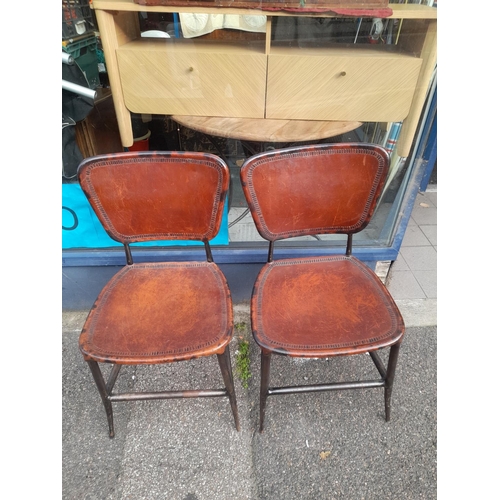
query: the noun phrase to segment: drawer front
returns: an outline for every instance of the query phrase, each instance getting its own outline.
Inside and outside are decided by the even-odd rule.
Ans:
[[[265,54],[211,53],[203,53],[176,51],[144,51],[118,49],[117,54],[119,68],[126,107],[132,112],[139,113],[256,118],[264,118],[266,70],[267,60]]]
[[[266,118],[285,119],[334,120],[357,121],[384,121],[393,122],[403,120],[408,114],[416,85],[422,60],[414,57],[397,55],[393,56],[306,55],[304,50],[304,55],[269,55],[269,62]]]

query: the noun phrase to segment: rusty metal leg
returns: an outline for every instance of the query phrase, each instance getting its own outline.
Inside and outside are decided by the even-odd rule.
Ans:
[[[223,354],[217,355],[220,367],[224,381],[228,394],[236,428],[237,431],[240,431],[240,426],[238,412],[237,408],[236,397],[232,372],[230,354],[229,350],[229,346],[227,346]]]
[[[270,369],[271,353],[267,353],[263,351],[261,353],[261,375],[260,398],[260,426],[259,430],[262,434],[264,424],[265,410],[268,394],[269,383],[270,379]]]
[[[91,360],[87,361],[90,368],[92,374],[105,408],[107,416],[109,429],[109,437],[112,438],[114,437],[114,431],[113,418],[112,405],[109,399],[109,395],[106,389],[106,384],[99,366],[97,362]]]
[[[391,398],[394,379],[397,361],[400,348],[400,344],[396,344],[392,346],[390,351],[386,377],[385,380],[385,406],[386,422],[390,421],[391,402]]]
[[[115,364],[112,369],[110,375],[106,384],[106,390],[107,394],[111,394],[115,383],[121,369],[122,365]]]

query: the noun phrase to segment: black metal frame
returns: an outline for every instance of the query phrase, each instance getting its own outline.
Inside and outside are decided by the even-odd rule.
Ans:
[[[98,362],[91,360],[87,360],[87,362],[101,397],[107,416],[109,431],[109,437],[113,438],[115,434],[112,404],[114,402],[171,399],[206,397],[228,397],[230,404],[235,424],[236,430],[240,432],[240,425],[237,407],[231,363],[229,347],[229,344],[222,354],[217,354],[217,356],[223,379],[226,389],[205,390],[161,391],[154,392],[120,393],[113,394],[113,389],[121,369],[123,365],[114,363],[108,379],[106,383]],[[125,242],[124,247],[127,265],[133,265],[133,258],[131,249],[129,244]],[[213,258],[211,248],[208,240],[203,240],[206,256],[208,262],[213,262]]]
[[[324,384],[288,386],[280,387],[269,387],[270,379],[270,374],[271,352],[266,352],[261,349],[261,375],[260,398],[260,418],[259,431],[263,432],[266,403],[269,396],[291,394],[340,390],[373,388],[384,387],[385,413],[385,418],[386,422],[390,421],[391,403],[391,399],[396,367],[401,343],[391,345],[387,367],[386,369],[379,355],[376,351],[368,351],[369,354],[381,376],[381,379],[375,380],[340,382]]]
[[[109,429],[109,437],[113,438],[115,434],[114,429],[112,402],[135,401],[186,398],[211,397],[228,397],[233,415],[237,431],[240,431],[240,426],[235,394],[229,349],[226,347],[224,353],[217,356],[226,389],[202,390],[166,391],[149,392],[113,393],[113,389],[122,366],[114,363],[107,382],[105,380],[98,363],[92,360],[87,361],[100,395],[106,412]]]
[[[390,419],[392,390],[401,342],[391,346],[387,366],[385,366],[376,350],[360,353],[355,355],[360,355],[368,352],[374,364],[381,376],[381,379],[375,380],[340,382],[311,385],[304,385],[277,387],[269,387],[270,379],[270,372],[271,354],[280,354],[265,351],[261,348],[261,375],[260,398],[260,416],[259,431],[263,432],[266,403],[269,396],[301,393],[332,391],[337,390],[360,389],[384,387],[385,419],[387,423]],[[348,233],[347,238],[345,256],[352,256],[353,237],[353,233]],[[274,246],[275,240],[269,241],[268,258],[267,262],[271,263],[273,259]]]

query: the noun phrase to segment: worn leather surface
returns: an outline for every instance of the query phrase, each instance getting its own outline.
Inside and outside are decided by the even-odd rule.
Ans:
[[[80,348],[86,360],[124,364],[140,364],[170,362],[214,354],[222,354],[232,335],[232,303],[225,277],[215,263],[203,262],[160,262],[127,265],[112,278],[100,293],[89,314],[80,337]],[[132,152],[104,155],[84,160],[78,169],[78,177],[82,187],[97,215],[110,236],[123,243],[151,240],[178,239],[209,240],[215,236],[220,225],[225,197],[229,184],[229,169],[223,161],[211,154],[175,152]]]
[[[229,184],[229,168],[217,156],[205,153],[165,152],[134,152],[104,155],[87,159],[79,167],[78,176],[82,189],[110,237],[123,243],[153,240],[210,240],[217,234],[222,218],[222,209]]]
[[[101,292],[88,316],[80,337],[80,348],[86,359],[122,364],[140,364],[170,362],[214,354],[221,354],[231,338],[233,325],[232,308],[230,293],[224,276],[215,263],[201,262],[143,263],[126,266],[114,276]]]
[[[328,144],[285,149],[266,152],[249,159],[241,168],[242,185],[255,223],[261,236],[269,241],[307,235],[334,233],[353,233],[361,231],[368,224],[381,194],[388,170],[389,162],[387,153],[383,148],[373,145],[347,144]]]
[[[257,279],[252,299],[252,329],[255,340],[264,350],[295,356],[318,357],[353,354],[385,347],[398,342],[404,334],[404,322],[396,305],[386,288],[373,271],[356,258],[343,256],[277,260],[264,266]]]
[[[404,331],[404,323],[396,304],[379,278],[362,262],[352,256],[337,255],[322,257],[278,260],[265,265],[256,280],[251,303],[253,336],[264,351],[296,356],[315,357],[355,354],[386,347],[401,341]],[[388,173],[389,159],[386,151],[379,146],[368,144],[344,144],[339,143],[288,148],[262,153],[251,158],[242,166],[241,175],[244,192],[259,233],[267,240],[272,241],[297,236],[327,233],[356,233],[368,225],[381,193]]]

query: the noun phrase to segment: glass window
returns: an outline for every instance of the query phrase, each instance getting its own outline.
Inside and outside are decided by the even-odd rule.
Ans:
[[[63,90],[63,249],[112,248],[117,245],[101,230],[89,210],[76,182],[76,167],[83,157],[126,150],[184,150],[212,152],[226,160],[231,172],[231,184],[221,237],[213,244],[238,248],[265,245],[254,226],[241,190],[239,170],[246,158],[258,152],[303,144],[342,142],[368,142],[384,146],[391,155],[390,177],[370,226],[354,237],[354,245],[368,247],[390,246],[408,181],[409,155],[435,64],[435,14],[430,13],[433,1],[406,2],[405,6],[374,0],[378,15],[335,17],[334,9],[328,17],[283,15],[281,10],[262,10],[253,15],[226,8],[214,9],[218,1],[203,2],[199,13],[183,12],[182,7],[173,8],[156,0],[150,5],[163,5],[164,12],[154,12],[132,0],[128,10],[113,15],[108,12],[110,0],[95,0],[90,10],[88,0],[63,1],[63,80],[90,91],[90,96],[74,90]],[[323,235],[293,239],[280,243],[291,247],[344,245],[345,236]],[[329,5],[328,0],[317,0],[314,5]]]

